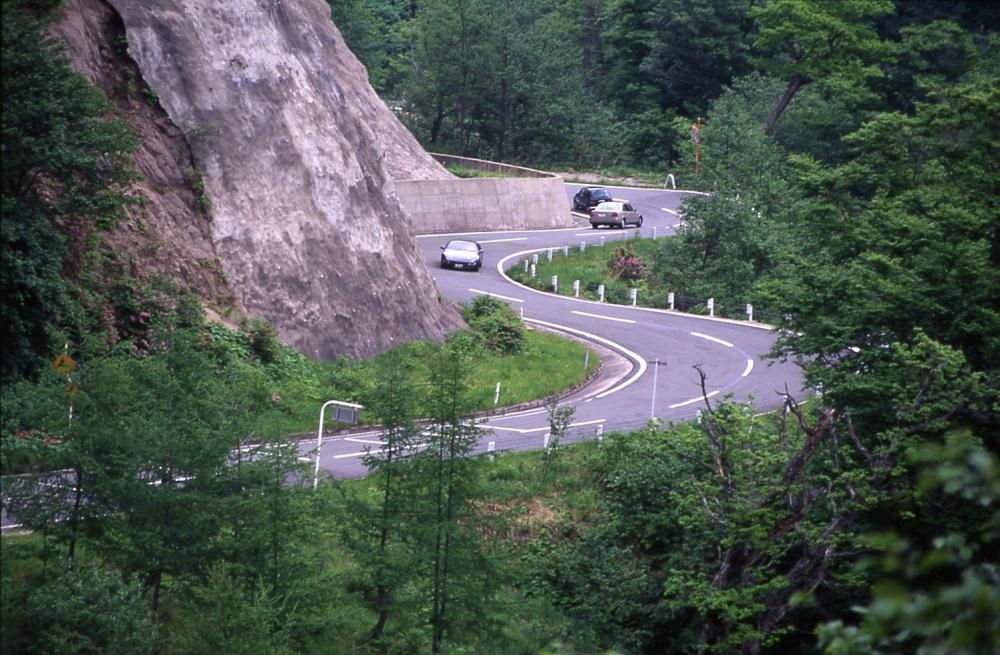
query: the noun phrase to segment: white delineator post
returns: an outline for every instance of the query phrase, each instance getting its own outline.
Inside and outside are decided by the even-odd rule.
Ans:
[[[598,287],[598,291],[599,299],[600,302],[604,302],[605,286],[604,284],[600,284]]]
[[[530,277],[533,278],[536,276],[536,264],[531,264],[530,271]]]
[[[709,316],[714,316],[714,298],[709,298],[707,301],[707,307],[709,314]]]
[[[579,297],[580,281],[578,280],[574,280],[573,285],[574,298],[575,297]]]
[[[748,319],[748,321],[753,321],[753,305],[748,303],[747,305],[746,303],[746,312]]]
[[[583,253],[586,251],[586,241],[581,241],[580,244],[580,252]]]
[[[552,288],[553,292],[558,293],[558,275],[553,275],[551,279]]]
[[[488,449],[489,457],[491,462],[495,460],[496,442],[494,441],[488,441]]]
[[[653,368],[653,381],[651,405],[650,416],[651,419],[655,418],[655,408],[657,384],[658,376],[659,358],[655,358]]]
[[[636,306],[637,300],[637,289],[635,288],[631,288],[630,291],[630,296],[631,304],[632,306]]]
[[[494,405],[497,405],[499,400],[500,393],[501,387],[501,383],[498,381],[496,385],[495,392]]]
[[[670,310],[674,310],[675,306],[675,296],[674,292],[669,292],[667,297],[668,305]]]

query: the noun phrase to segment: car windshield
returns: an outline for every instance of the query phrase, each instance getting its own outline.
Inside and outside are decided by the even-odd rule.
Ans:
[[[611,199],[612,197],[608,191],[604,189],[596,189],[591,193],[592,200]]]
[[[475,252],[479,249],[474,242],[455,240],[457,241],[450,241],[445,248],[452,250],[470,251]]]
[[[596,208],[597,211],[614,211],[621,210],[621,203],[615,202],[601,202]]]

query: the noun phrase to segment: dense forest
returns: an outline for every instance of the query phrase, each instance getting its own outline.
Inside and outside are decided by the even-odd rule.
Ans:
[[[550,168],[675,173],[685,187],[710,192],[685,206],[685,227],[648,257],[649,274],[693,295],[772,308],[779,337],[772,356],[798,361],[815,396],[785,399],[783,411],[761,416],[750,403],[705,402],[699,421],[607,435],[602,443],[558,446],[572,410],[550,405],[553,446],[542,453],[468,457],[480,434],[471,415],[469,368],[483,348],[518,350],[523,336],[513,315],[485,302],[465,310],[473,331],[458,333],[440,348],[391,353],[373,365],[360,399],[382,427],[385,449],[367,455],[368,479],[307,485],[282,421],[294,398],[311,400],[355,374],[341,367],[310,373],[258,321],[235,333],[206,323],[197,299],[160,280],[136,279],[108,264],[95,244],[127,198],[134,139],[44,33],[55,2],[3,1],[2,462],[5,478],[4,503],[20,511],[31,533],[3,536],[1,645],[5,653],[699,653],[974,654],[995,652],[1000,641],[1000,483],[996,460],[1000,428],[1000,222],[998,215],[1000,7],[968,0],[332,0],[331,16],[368,70],[371,83],[428,149]],[[702,120],[698,176],[689,129]]]

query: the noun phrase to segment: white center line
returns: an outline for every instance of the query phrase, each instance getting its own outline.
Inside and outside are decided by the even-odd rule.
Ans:
[[[501,295],[486,291],[473,288],[469,288],[469,291],[476,293],[490,296],[506,300],[513,302],[521,303],[525,302],[521,299],[519,299]]]
[[[744,371],[741,375],[741,377],[747,377],[751,372],[754,366],[754,363],[752,359],[747,359],[747,365]]]
[[[637,322],[634,320],[618,318],[600,315],[573,310],[572,311],[573,314],[606,320],[612,321],[633,324]]]
[[[734,347],[732,343],[722,340],[712,336],[696,332],[691,332],[690,335],[708,340],[722,345],[730,348]]]
[[[528,240],[528,237],[518,237],[516,238],[495,239],[489,240],[479,240],[479,243],[495,243],[508,242]]]
[[[675,215],[679,215],[678,211],[667,208],[661,208],[661,212],[662,211]]]

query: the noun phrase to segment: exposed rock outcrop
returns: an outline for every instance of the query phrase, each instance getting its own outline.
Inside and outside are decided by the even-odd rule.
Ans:
[[[192,220],[211,235],[199,237],[217,258],[238,306],[275,324],[283,340],[312,357],[368,356],[409,339],[437,339],[462,324],[454,308],[440,301],[396,196],[393,178],[442,179],[450,176],[423,151],[372,90],[364,71],[330,20],[328,6],[321,0],[107,0],[123,21],[128,53],[169,119],[160,131],[181,136],[196,166],[192,172],[211,206],[210,220]],[[70,40],[77,67],[95,79],[102,45],[94,46],[90,9],[109,10],[100,0],[73,0],[61,30]],[[191,221],[165,202],[149,220],[164,223]]]

